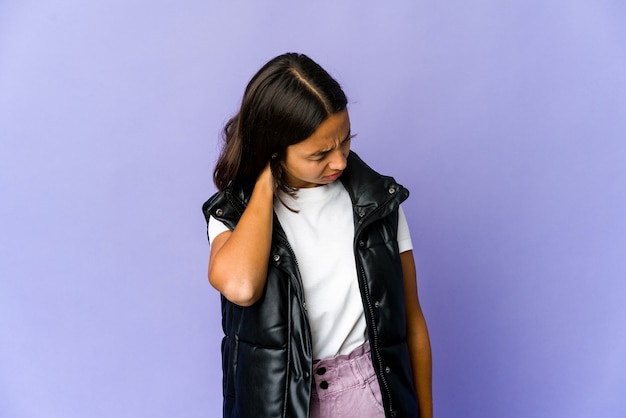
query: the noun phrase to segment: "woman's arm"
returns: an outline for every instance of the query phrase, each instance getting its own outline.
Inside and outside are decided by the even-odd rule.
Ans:
[[[407,342],[409,347],[414,379],[420,414],[420,418],[432,418],[433,414],[432,389],[432,363],[430,342],[426,322],[420,306],[418,296],[415,265],[412,251],[405,251],[400,254],[404,278],[404,283],[407,326]]]
[[[249,202],[240,220],[234,230],[221,233],[212,241],[208,272],[208,276],[210,284],[233,303],[243,306],[249,306],[255,303],[262,295],[266,279],[273,224],[273,178],[268,164],[258,178]]]

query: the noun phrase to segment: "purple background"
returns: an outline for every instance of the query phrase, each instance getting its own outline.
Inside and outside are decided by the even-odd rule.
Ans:
[[[626,8],[621,1],[588,0],[401,2],[241,2],[117,0],[107,2],[3,0],[0,4],[0,411],[2,418],[214,417],[221,411],[220,328],[219,297],[206,281],[207,245],[200,205],[212,193],[211,170],[218,152],[217,137],[224,122],[236,109],[248,79],[269,58],[287,51],[306,52],[339,79],[349,97],[353,130],[359,134],[352,147],[375,168],[391,174],[413,191],[405,206],[414,240],[422,303],[429,324],[434,355],[434,399],[438,417],[625,417],[626,411],[626,137]]]

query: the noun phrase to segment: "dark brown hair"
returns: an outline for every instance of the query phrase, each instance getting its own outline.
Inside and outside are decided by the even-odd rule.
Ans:
[[[339,84],[319,65],[304,54],[287,53],[271,60],[258,71],[247,85],[239,112],[225,124],[223,135],[224,145],[213,174],[215,184],[220,192],[234,182],[240,183],[243,187],[251,189],[260,173],[269,161],[277,188],[291,194],[295,191],[286,184],[282,167],[287,147],[302,141],[311,136],[318,127],[329,115],[346,109],[347,99]]]

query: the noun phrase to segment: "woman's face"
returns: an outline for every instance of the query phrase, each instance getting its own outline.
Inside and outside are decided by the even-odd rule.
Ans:
[[[347,109],[330,115],[327,119],[323,121],[311,136],[301,142],[287,147],[285,160],[283,164],[287,185],[296,188],[305,188],[314,187],[331,183],[339,178],[346,166],[346,161],[350,148],[350,123]]]

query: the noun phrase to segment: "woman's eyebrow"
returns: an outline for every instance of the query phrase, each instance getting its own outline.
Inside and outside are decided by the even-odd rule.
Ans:
[[[311,154],[310,153],[310,157],[317,157],[322,156],[326,154],[331,151],[334,147],[331,147],[331,148],[319,150]],[[352,135],[351,136],[351,131],[349,130],[346,136],[340,141],[340,145],[347,141],[347,140],[351,139]]]
[[[330,151],[330,149],[328,150],[320,150],[315,152],[311,154],[310,153],[310,157],[317,157],[322,156],[326,154]]]

